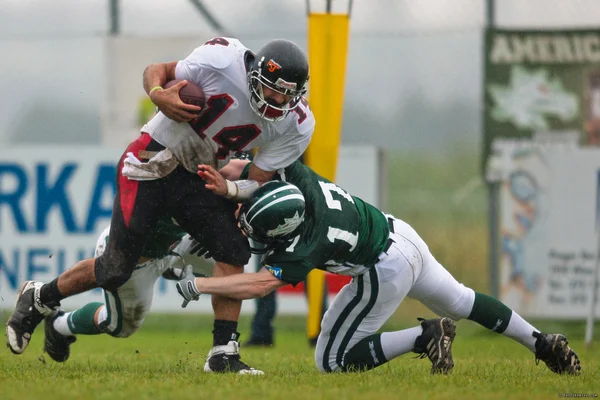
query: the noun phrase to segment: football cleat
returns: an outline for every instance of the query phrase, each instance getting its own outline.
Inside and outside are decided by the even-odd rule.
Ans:
[[[413,352],[420,354],[419,358],[423,358],[427,356],[432,363],[431,373],[436,374],[440,373],[445,374],[451,373],[454,366],[451,350],[451,347],[456,334],[456,326],[453,320],[446,317],[426,320],[422,318],[418,318],[423,329],[422,333],[415,341]]]
[[[50,306],[42,304],[39,299],[40,293],[40,289],[43,285],[43,282],[25,281],[18,290],[15,309],[9,318],[6,325],[7,345],[13,354],[22,354],[28,346],[32,335],[35,329],[46,315],[50,315],[59,304]]]
[[[242,375],[263,375],[264,372],[251,367],[241,361],[239,351],[239,343],[233,340],[224,345],[214,346],[209,353],[203,370],[208,373],[234,373]]]
[[[61,334],[55,329],[53,324],[57,317],[64,315],[64,311],[58,310],[45,317],[45,333],[44,350],[55,362],[64,362],[70,357],[70,345],[76,341],[76,336],[65,336]]]
[[[546,334],[539,332],[533,332],[533,335],[536,339],[535,348],[536,350],[535,354],[536,366],[541,361],[545,362],[549,369],[555,373],[560,374],[564,374],[579,375],[581,371],[580,361],[576,353],[569,347],[567,338],[561,334]]]

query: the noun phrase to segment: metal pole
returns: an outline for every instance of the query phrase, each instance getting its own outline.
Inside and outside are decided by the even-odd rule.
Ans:
[[[332,0],[327,0],[326,3],[326,12],[327,14],[331,14],[332,8]]]
[[[600,267],[600,172],[598,170],[596,180],[596,204],[595,227],[597,242],[597,250],[595,267],[593,281],[592,280],[590,299],[591,302],[586,323],[585,338],[584,342],[587,349],[591,348],[596,312],[596,307],[598,299],[598,289],[599,285],[598,281],[600,273],[599,269]]]
[[[597,233],[598,238],[597,241],[597,251],[595,268],[594,275],[592,283],[592,292],[590,298],[591,303],[586,323],[585,338],[585,345],[588,349],[591,347],[593,335],[593,331],[595,320],[596,310],[596,306],[598,299],[597,293],[598,291],[598,285],[600,262],[600,237]]]
[[[201,14],[213,29],[214,29],[221,35],[229,37],[233,35],[226,30],[220,23],[216,18],[208,9],[201,0],[189,0]]]
[[[110,16],[110,30],[109,35],[114,36],[119,35],[120,31],[120,21],[119,4],[119,0],[109,0]]]
[[[499,200],[500,184],[496,181],[488,181],[488,198],[489,212],[488,216],[489,226],[489,283],[490,293],[494,298],[499,298],[499,269],[500,249],[499,214],[500,207]],[[487,28],[493,28],[495,23],[494,18],[495,4],[494,0],[486,0],[486,6]],[[484,50],[483,59],[483,67],[485,71],[485,60],[487,56]],[[484,80],[483,95],[483,104],[485,104],[485,82]]]
[[[488,27],[494,27],[495,23],[495,1],[493,0],[486,0],[487,4],[486,5],[486,11],[487,23]]]
[[[499,247],[500,240],[499,229],[499,192],[500,184],[496,182],[488,182],[488,189],[489,215],[489,239],[490,243],[489,256],[490,269],[489,273],[490,289],[490,293],[492,297],[499,298],[499,283],[498,279],[500,250]]]

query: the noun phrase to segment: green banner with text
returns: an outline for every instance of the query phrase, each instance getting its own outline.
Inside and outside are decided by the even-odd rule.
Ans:
[[[492,148],[493,140],[497,138],[525,138],[547,141],[560,141],[574,138],[580,146],[600,146],[600,30],[580,30],[544,31],[487,29],[485,38],[484,123],[483,160],[485,164]]]

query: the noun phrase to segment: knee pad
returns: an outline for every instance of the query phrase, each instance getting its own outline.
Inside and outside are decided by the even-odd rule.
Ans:
[[[115,291],[127,281],[132,276],[133,269],[128,266],[125,258],[121,251],[116,250],[110,251],[108,250],[95,260],[95,276],[98,286],[109,291]]]
[[[475,293],[472,289],[461,284],[462,292],[458,298],[451,304],[444,308],[444,315],[456,321],[461,319],[466,318],[470,315],[474,302],[475,298]]]

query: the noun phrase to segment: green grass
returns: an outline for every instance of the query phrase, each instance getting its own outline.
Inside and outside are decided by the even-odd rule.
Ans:
[[[543,364],[536,366],[531,353],[511,340],[489,332],[469,321],[460,321],[453,351],[456,366],[451,376],[430,376],[429,361],[405,355],[373,371],[357,374],[320,374],[314,366],[313,353],[304,336],[304,318],[280,316],[277,320],[276,346],[268,349],[242,349],[244,360],[266,372],[265,377],[250,376],[210,375],[202,372],[204,360],[211,343],[211,319],[206,316],[169,316],[151,315],[140,331],[129,339],[115,339],[104,335],[91,337],[81,336],[73,346],[71,359],[63,364],[54,363],[41,349],[43,331],[39,329],[26,353],[16,357],[6,349],[0,352],[0,399],[11,399],[167,399],[337,399],[457,399],[540,399],[557,398],[559,393],[600,393],[600,349],[585,350],[582,345],[583,323],[565,325],[548,322],[538,324],[541,329],[560,329],[570,336],[571,345],[579,352],[584,373],[578,377],[553,375]],[[391,330],[413,325],[411,321],[396,316],[383,330]],[[248,325],[248,319],[241,321],[242,332]]]

